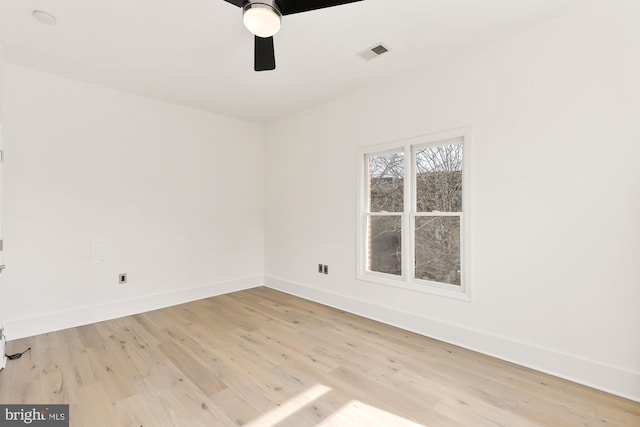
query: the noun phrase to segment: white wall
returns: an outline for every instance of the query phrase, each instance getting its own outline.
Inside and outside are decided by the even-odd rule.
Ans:
[[[640,280],[636,269],[640,254],[640,132],[640,3],[632,1],[599,2],[576,14],[559,19],[467,57],[452,58],[449,62],[399,78],[273,124],[267,128],[267,166],[265,271],[267,285],[507,359],[635,399],[640,401]],[[356,280],[356,154],[358,147],[471,125],[473,134],[471,150],[472,302],[465,302]],[[318,262],[330,265],[328,277],[316,273]]]
[[[3,47],[1,42],[0,45],[0,100],[2,100],[3,88],[3,70],[4,66],[3,57]],[[2,277],[0,273],[0,328],[2,328],[4,324],[3,315],[3,311],[4,303],[3,294]],[[2,102],[0,102],[0,149],[2,149]],[[4,361],[1,357],[5,354],[4,349],[4,342],[0,336],[0,367]],[[1,195],[2,181],[2,170],[0,165],[0,193]],[[2,238],[1,219],[0,221],[0,239]],[[2,254],[0,250],[0,264],[2,260]],[[0,213],[2,212],[1,205],[1,196],[0,199]]]
[[[7,270],[3,273],[6,335],[11,339],[123,315],[262,284],[263,260],[263,127],[196,110],[105,89],[5,64],[3,104],[3,142],[6,160],[3,166],[3,222]],[[113,262],[101,264],[92,263],[92,239],[113,239]],[[118,285],[118,273],[128,273],[128,285]]]
[[[4,56],[3,50],[4,50],[2,43],[0,43],[0,101],[2,98],[2,93],[3,93],[2,89],[3,83],[2,72],[4,64],[3,60]],[[0,124],[2,121],[2,102],[0,102]]]

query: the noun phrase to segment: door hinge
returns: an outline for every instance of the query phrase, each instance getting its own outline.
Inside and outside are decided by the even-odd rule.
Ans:
[[[0,162],[3,162],[4,160],[4,153],[1,149],[0,151]]]

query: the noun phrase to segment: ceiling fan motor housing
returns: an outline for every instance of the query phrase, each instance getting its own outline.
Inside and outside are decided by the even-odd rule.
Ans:
[[[282,15],[278,6],[276,2],[276,0],[247,0],[243,6],[244,11],[245,10],[253,6],[261,5],[264,7],[270,8],[274,10],[277,14]]]

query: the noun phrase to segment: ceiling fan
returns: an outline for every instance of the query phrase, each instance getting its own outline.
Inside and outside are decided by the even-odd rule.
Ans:
[[[255,71],[265,71],[275,69],[275,59],[273,37],[280,29],[282,16],[351,3],[363,0],[225,0],[225,1],[241,8],[243,12],[243,22],[247,29],[255,35],[254,66]]]

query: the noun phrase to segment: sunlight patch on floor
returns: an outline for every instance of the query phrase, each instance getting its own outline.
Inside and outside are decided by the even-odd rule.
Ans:
[[[297,412],[304,407],[322,396],[332,390],[331,388],[317,383],[316,385],[288,400],[281,405],[262,415],[249,423],[245,424],[245,427],[267,427],[272,426],[282,421]]]
[[[321,427],[368,426],[409,427],[427,427],[414,422],[356,400],[352,400],[316,426]]]

